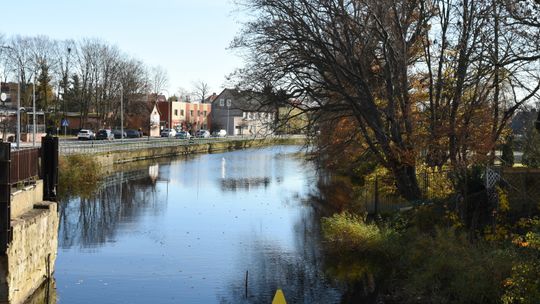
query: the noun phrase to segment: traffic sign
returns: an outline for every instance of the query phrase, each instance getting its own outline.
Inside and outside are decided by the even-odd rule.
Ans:
[[[61,122],[61,126],[64,127],[68,127],[69,125],[69,121],[65,118],[63,118]]]

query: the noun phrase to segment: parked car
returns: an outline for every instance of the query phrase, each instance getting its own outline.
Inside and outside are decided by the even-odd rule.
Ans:
[[[215,137],[225,137],[227,134],[226,130],[222,129],[218,131],[214,131],[212,135]]]
[[[81,129],[77,135],[78,140],[91,140],[95,139],[95,135],[93,132],[93,131],[86,129]]]
[[[181,139],[190,139],[192,137],[190,133],[187,131],[178,131],[180,132],[176,133],[175,137]]]
[[[207,130],[201,129],[197,131],[195,136],[198,138],[209,138],[210,136],[210,132]]]
[[[118,129],[116,129],[112,131],[113,134],[115,139],[121,139],[122,137],[122,131]],[[123,134],[123,138],[126,138],[127,136],[126,131],[124,131]]]
[[[141,136],[141,132],[137,131],[139,130],[130,129],[126,131],[126,134],[127,138],[140,138]]]
[[[175,137],[176,133],[177,132],[173,129],[169,129],[165,128],[167,129],[163,129],[160,135],[162,136],[160,137]]]
[[[111,130],[107,129],[102,129],[98,131],[95,137],[96,139],[101,140],[113,140],[115,137]]]

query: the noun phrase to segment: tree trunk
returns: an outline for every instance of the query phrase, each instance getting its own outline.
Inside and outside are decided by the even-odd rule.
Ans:
[[[412,165],[403,165],[399,166],[394,166],[391,170],[395,179],[397,189],[401,196],[410,201],[417,200],[422,198],[422,194],[419,186],[416,174],[416,167]]]

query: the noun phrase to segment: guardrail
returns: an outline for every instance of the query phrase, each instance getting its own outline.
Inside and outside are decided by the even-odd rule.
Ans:
[[[131,151],[147,149],[203,144],[218,142],[237,141],[254,139],[275,138],[306,138],[302,135],[291,135],[287,136],[267,136],[261,137],[245,136],[198,138],[185,139],[169,138],[150,138],[128,139],[102,140],[80,141],[74,141],[65,140],[60,142],[59,150],[60,154],[66,155],[73,154],[82,154],[103,153],[123,151]]]

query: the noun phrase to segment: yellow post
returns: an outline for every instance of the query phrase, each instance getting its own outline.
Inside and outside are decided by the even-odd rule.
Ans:
[[[285,304],[287,303],[283,292],[281,289],[277,289],[276,293],[273,299],[272,304]]]

